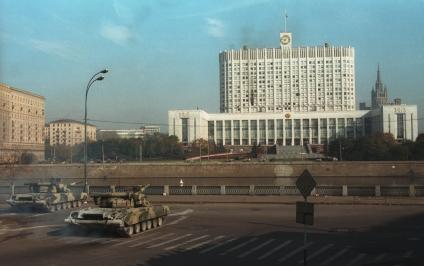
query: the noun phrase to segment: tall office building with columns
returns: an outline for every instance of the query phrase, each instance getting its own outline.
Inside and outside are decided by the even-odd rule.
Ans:
[[[355,95],[355,52],[353,47],[334,47],[328,44],[311,47],[292,47],[292,33],[282,32],[280,36],[280,48],[244,48],[237,50],[224,51],[219,54],[220,102],[220,113],[213,114],[200,110],[172,110],[168,112],[169,126],[169,134],[177,136],[185,145],[197,139],[201,138],[229,146],[272,145],[276,144],[289,145],[320,144],[324,145],[337,138],[355,138],[379,132],[392,133],[397,140],[415,140],[418,134],[417,110],[416,106],[386,103],[372,110],[356,110]],[[378,70],[377,79],[380,83],[380,71]]]
[[[348,111],[355,110],[355,74],[354,47],[333,47],[328,44],[321,46],[292,48],[292,34],[283,31],[280,35],[280,48],[259,48],[253,49],[245,48],[220,52],[219,56],[220,76],[220,111],[225,113],[286,112],[333,111]]]

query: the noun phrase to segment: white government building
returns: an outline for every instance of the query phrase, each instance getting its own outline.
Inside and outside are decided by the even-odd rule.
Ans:
[[[355,52],[353,47],[333,47],[329,44],[313,47],[292,47],[292,34],[284,31],[280,36],[280,48],[245,48],[220,52],[219,56],[220,74],[220,113],[211,114],[201,110],[170,110],[168,114],[170,135],[176,135],[185,145],[199,138],[214,141],[218,144],[237,146],[244,146],[257,144],[268,145],[280,144],[285,145],[326,144],[339,137],[354,138],[379,132],[392,133],[397,140],[415,140],[418,134],[417,106],[400,104],[400,99],[394,104],[388,103],[387,92],[380,79],[380,72],[378,68],[376,85],[373,91],[373,110],[356,110],[355,91]],[[382,99],[375,95],[387,97]],[[377,92],[384,89],[384,93]]]

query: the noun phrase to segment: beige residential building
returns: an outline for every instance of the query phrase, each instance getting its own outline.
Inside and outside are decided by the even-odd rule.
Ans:
[[[84,123],[75,120],[67,119],[63,119],[59,120],[53,121],[45,125],[45,138],[47,142],[51,145],[57,145],[64,144],[70,146],[83,143],[84,141]],[[87,135],[88,141],[96,141],[96,126],[87,123]]]
[[[22,153],[32,153],[36,160],[44,160],[44,149],[43,132],[45,121],[45,98],[34,93],[11,87],[5,84],[0,83],[0,163],[15,162],[19,162]]]

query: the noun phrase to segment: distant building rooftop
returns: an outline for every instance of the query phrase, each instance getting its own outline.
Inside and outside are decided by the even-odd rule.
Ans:
[[[76,120],[70,119],[57,119],[59,120],[55,120],[48,123],[46,125],[57,123],[75,123],[79,124],[84,125],[84,123]],[[87,125],[95,127],[97,126],[92,124],[87,123]]]
[[[28,91],[24,90],[9,86],[3,83],[0,83],[0,87],[4,87],[8,89],[23,93],[36,97],[40,98],[45,100],[45,97],[41,95]]]

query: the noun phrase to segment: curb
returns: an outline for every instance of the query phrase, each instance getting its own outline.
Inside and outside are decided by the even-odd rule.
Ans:
[[[209,196],[200,196],[149,196],[148,198],[152,203],[169,204],[272,204],[295,205],[297,201],[305,201],[302,197],[295,196],[291,197],[265,196],[260,197],[250,196],[217,196],[213,197]],[[374,198],[362,197],[315,197],[312,196],[308,198],[308,202],[318,205],[383,205],[388,206],[392,205],[405,206],[424,206],[424,198],[405,198],[383,197]]]

